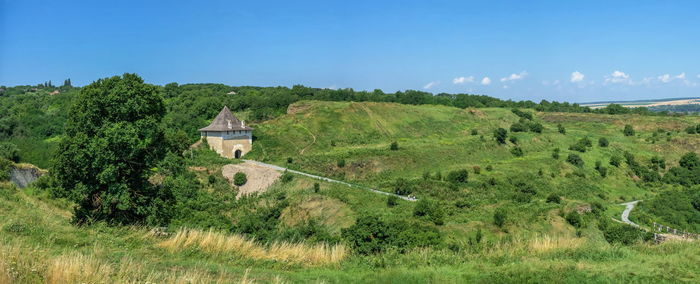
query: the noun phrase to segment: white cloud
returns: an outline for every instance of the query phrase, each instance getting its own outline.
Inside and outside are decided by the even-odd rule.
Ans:
[[[684,72],[680,74],[674,77],[677,79],[684,80],[686,79],[686,75]]]
[[[671,81],[671,76],[668,74],[663,74],[665,75],[661,75],[657,77],[658,80],[664,83],[667,83]]]
[[[428,83],[425,85],[424,85],[423,89],[429,89],[436,85],[438,83],[434,82],[430,82]]]
[[[514,73],[507,77],[501,78],[500,81],[503,82],[518,80],[520,80],[529,74],[525,71],[524,71],[517,74]]]
[[[578,71],[576,71],[572,73],[570,79],[571,82],[579,82],[583,81],[583,80],[585,76],[584,74]]]
[[[474,82],[474,76],[470,76],[466,77],[458,77],[453,79],[453,84],[457,84],[470,83]]]
[[[481,80],[481,84],[484,85],[490,85],[491,83],[491,79],[489,77],[485,77]]]
[[[605,77],[605,83],[617,83],[632,84],[632,82],[629,75],[621,71],[616,70],[610,75]]]

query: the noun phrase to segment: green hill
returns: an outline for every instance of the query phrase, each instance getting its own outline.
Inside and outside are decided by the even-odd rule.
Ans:
[[[538,112],[531,109],[461,108],[439,105],[410,105],[393,103],[300,101],[289,106],[286,114],[255,124],[254,150],[245,157],[405,195],[415,195],[420,201],[388,200],[386,196],[359,189],[288,174],[260,196],[235,199],[236,190],[221,176],[221,166],[232,161],[221,159],[206,149],[195,149],[154,170],[151,182],[172,190],[176,198],[176,210],[168,227],[114,226],[102,223],[79,226],[72,224],[71,202],[52,196],[51,180],[43,180],[26,189],[18,189],[6,182],[0,183],[0,283],[69,282],[247,282],[402,282],[413,283],[438,282],[671,282],[700,280],[700,249],[696,242],[652,243],[649,235],[609,220],[620,216],[622,201],[642,199],[654,205],[631,217],[645,228],[655,221],[674,222],[680,210],[693,210],[690,200],[672,195],[687,188],[661,180],[686,153],[700,151],[699,137],[684,130],[698,124],[697,117]],[[684,203],[669,210],[659,210],[660,199]],[[499,128],[507,129],[505,144],[495,141],[493,132]],[[677,223],[689,229],[696,225],[690,215]],[[625,125],[633,126],[634,135],[624,135]],[[577,165],[571,155],[577,155],[584,163]],[[599,138],[607,139],[606,147],[599,144]],[[619,157],[619,166],[610,164]]]

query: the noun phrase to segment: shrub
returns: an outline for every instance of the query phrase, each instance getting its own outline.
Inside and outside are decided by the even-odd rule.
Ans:
[[[481,169],[480,166],[474,166],[472,167],[473,169],[474,174],[479,174],[481,173]]]
[[[555,203],[559,204],[561,201],[561,199],[559,195],[555,194],[551,194],[547,197],[546,202],[549,203]]]
[[[417,217],[425,217],[437,225],[444,225],[444,213],[442,209],[438,203],[427,199],[420,199],[415,206],[413,211],[413,215]]]
[[[522,157],[524,155],[523,150],[519,147],[516,146],[511,149],[511,153],[515,156],[518,157]]]
[[[573,226],[577,228],[579,228],[583,226],[583,221],[580,214],[579,214],[575,211],[570,211],[565,217],[566,221]]]
[[[552,158],[557,159],[557,161],[560,157],[560,150],[559,148],[555,148],[552,153]]]
[[[621,165],[622,159],[621,157],[617,155],[613,155],[610,159],[610,165],[612,165],[616,167],[619,167]]]
[[[522,119],[525,119],[532,120],[533,117],[531,113],[527,112],[524,112],[519,109],[515,108],[514,107],[511,111],[516,115]]]
[[[628,124],[624,126],[623,133],[626,136],[633,136],[635,135],[635,131],[633,127],[630,125]]]
[[[694,126],[690,126],[686,128],[686,132],[689,134],[696,134],[697,132],[697,128]]]
[[[689,153],[684,154],[679,161],[680,166],[689,170],[692,170],[699,167],[700,165],[700,160],[697,155],[697,154],[693,152],[689,152]]]
[[[515,136],[511,136],[510,138],[509,136],[509,141],[513,144],[517,144],[518,142],[518,138]]]
[[[241,172],[238,172],[234,174],[234,179],[233,181],[234,185],[238,186],[242,186],[247,183],[247,177],[245,173]]]
[[[315,193],[319,193],[320,191],[320,184],[318,183],[314,183],[313,188],[313,189]]]
[[[576,154],[569,154],[566,160],[566,161],[575,166],[579,167],[583,167],[584,163],[584,162],[580,156]]]
[[[399,149],[398,143],[395,141],[391,143],[390,146],[390,150],[395,151]]]
[[[542,132],[544,128],[542,124],[538,122],[533,122],[535,123],[530,123],[529,126],[530,131],[537,133],[542,133]]]
[[[398,197],[393,195],[391,195],[387,197],[387,206],[389,207],[393,207],[397,205],[398,203]]]
[[[487,165],[486,167],[486,171],[493,171],[493,166],[491,165]]]
[[[507,130],[506,130],[502,128],[499,128],[494,131],[494,137],[499,144],[505,144],[506,142],[507,134]]]
[[[561,124],[557,124],[557,128],[559,133],[564,134],[566,134],[566,130],[564,126]]]
[[[604,137],[600,137],[598,141],[598,145],[601,147],[608,147],[609,145],[609,141]]]
[[[288,157],[287,159],[287,163],[289,164],[293,163],[293,158],[292,157]]]
[[[290,173],[286,171],[282,174],[281,179],[282,183],[288,183],[292,181],[294,177],[293,174]]]
[[[11,161],[6,159],[0,158],[0,181],[6,181],[10,179],[10,173],[12,165]]]
[[[510,126],[510,131],[513,132],[526,132],[528,131],[528,127],[525,123],[517,122]]]
[[[602,232],[604,237],[609,243],[613,244],[617,243],[618,244],[629,245],[646,240],[650,240],[653,234],[642,231],[634,227],[623,224],[620,224],[609,221],[605,218],[601,218],[599,222],[599,227]]]
[[[472,129],[471,131],[471,135],[478,135],[478,130],[476,129]]]
[[[468,180],[468,171],[465,169],[460,169],[462,170],[457,170],[449,172],[447,176],[447,181],[456,184],[462,183],[466,183]]]
[[[19,162],[19,149],[15,144],[7,142],[0,142],[0,159],[4,159],[9,160],[15,162]]]
[[[498,208],[495,212],[493,217],[494,223],[494,224],[500,228],[502,228],[505,224],[507,220],[507,213],[502,208]]]
[[[345,159],[339,159],[337,162],[337,167],[341,168],[345,167],[346,163]]]
[[[416,223],[410,223],[402,220],[390,221],[386,221],[377,216],[364,216],[359,218],[354,225],[348,228],[342,229],[341,234],[343,238],[357,253],[366,255],[379,253],[393,248],[402,253],[416,247],[427,247],[440,245],[443,241],[440,232],[433,226],[428,226]]]
[[[399,178],[395,181],[394,186],[394,192],[399,195],[407,195],[412,193],[413,191],[412,185],[405,179],[403,178]]]

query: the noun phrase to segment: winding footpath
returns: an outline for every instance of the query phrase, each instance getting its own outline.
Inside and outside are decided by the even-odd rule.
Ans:
[[[296,174],[328,182],[341,184],[350,187],[365,189],[374,193],[381,194],[389,196],[395,196],[401,199],[413,202],[418,200],[415,198],[386,192],[371,188],[353,184],[346,182],[332,179],[320,176],[310,174],[286,168],[253,160],[244,160],[244,161],[260,166],[269,168],[274,170],[281,171],[285,171]]]
[[[637,201],[633,201],[625,203],[619,204],[621,205],[625,205],[626,207],[624,211],[622,213],[621,218],[622,222],[635,227],[640,227],[639,225],[629,220],[629,215],[636,205],[641,200],[635,200]]]

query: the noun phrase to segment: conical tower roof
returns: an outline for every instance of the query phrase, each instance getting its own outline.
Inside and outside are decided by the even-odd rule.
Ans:
[[[253,130],[253,128],[245,126],[240,120],[233,115],[227,106],[224,106],[220,113],[216,116],[209,126],[199,129],[199,131],[223,131],[246,130]]]

